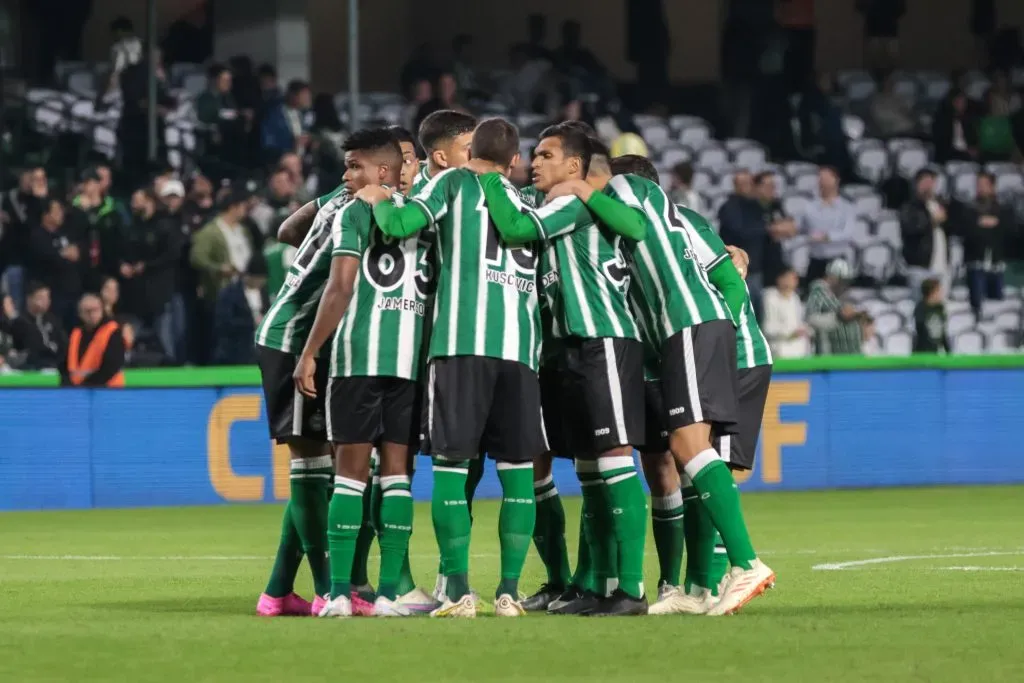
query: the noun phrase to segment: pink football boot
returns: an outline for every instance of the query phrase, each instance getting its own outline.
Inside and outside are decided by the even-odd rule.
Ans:
[[[294,593],[278,598],[272,597],[264,593],[260,596],[257,606],[257,614],[261,616],[309,616],[313,607],[311,603]]]

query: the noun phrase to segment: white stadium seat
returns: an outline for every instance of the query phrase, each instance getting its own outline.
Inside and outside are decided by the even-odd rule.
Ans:
[[[802,215],[806,213],[806,208],[811,200],[808,195],[798,192],[791,191],[783,196],[782,200],[783,210],[787,215],[799,220]]]
[[[947,313],[947,331],[950,337],[955,337],[961,333],[973,329],[975,325],[975,320],[973,314],[968,310],[966,311],[951,314]]]
[[[902,247],[902,234],[899,219],[890,212],[883,212],[876,220],[876,236],[881,240],[889,244],[898,250]]]
[[[880,299],[868,299],[861,302],[859,307],[873,318],[877,319],[880,316],[889,312],[894,309],[891,304]]]
[[[699,150],[695,158],[696,164],[700,167],[711,171],[718,174],[727,167],[729,162],[728,155],[725,149],[715,144],[707,144]]]
[[[680,143],[692,149],[697,149],[701,147],[711,139],[711,128],[705,123],[702,122],[698,123],[692,123],[681,129],[678,136],[678,139]]]
[[[895,306],[897,311],[908,321],[912,321],[916,307],[916,302],[913,300],[908,298],[896,302]]]
[[[903,330],[904,326],[904,320],[903,316],[893,309],[874,318],[876,333],[883,337],[886,337],[896,332]]]
[[[900,329],[884,338],[884,348],[886,355],[895,356],[906,356],[911,354],[913,350],[913,335],[909,332]]]
[[[895,164],[897,172],[902,176],[906,178],[911,178],[920,170],[928,164],[928,154],[927,150],[921,147],[910,147],[902,149],[895,153],[896,164]]]
[[[957,335],[952,339],[953,352],[959,354],[981,354],[985,348],[985,343],[984,336],[979,332],[975,330],[968,330]]]
[[[952,193],[954,197],[962,201],[972,201],[976,195],[977,174],[970,171],[962,171],[953,177],[952,188]]]
[[[1021,329],[1021,313],[1014,311],[1005,311],[995,316],[993,320],[998,329],[1005,331],[1010,331],[1015,332]]]
[[[895,271],[894,254],[892,247],[886,243],[880,241],[869,244],[862,249],[860,256],[860,272],[866,276],[878,282],[884,282],[891,278]]]
[[[855,156],[855,165],[857,173],[873,183],[879,182],[887,177],[890,172],[890,160],[888,151],[881,147],[867,147],[859,149]]]

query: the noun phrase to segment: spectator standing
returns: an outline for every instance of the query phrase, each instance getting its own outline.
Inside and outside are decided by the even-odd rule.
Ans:
[[[121,16],[113,21],[110,26],[113,41],[110,52],[110,63],[112,68],[108,90],[113,91],[118,87],[121,74],[129,67],[138,63],[142,60],[144,51],[143,43],[136,33],[132,22],[127,17]]]
[[[68,341],[67,334],[61,322],[51,310],[51,298],[49,288],[39,283],[29,283],[24,313],[19,313],[14,307],[10,297],[6,297],[4,315],[16,351],[24,354],[25,358],[21,368],[33,370],[52,369],[59,367],[64,357]],[[9,308],[6,302],[11,302]]]
[[[670,179],[670,196],[674,204],[682,205],[691,210],[702,215],[706,215],[707,208],[702,197],[692,186],[694,171],[692,164],[688,162],[682,162],[673,167]]]
[[[182,355],[185,322],[182,298],[177,292],[177,272],[183,246],[183,236],[179,225],[164,213],[158,211],[158,201],[150,188],[136,190],[132,197],[133,224],[128,237],[121,247],[119,268],[125,311],[140,320],[147,330],[155,332],[167,357],[172,360],[179,360]]]
[[[103,282],[100,288],[99,293],[104,316],[113,319],[123,322],[123,316],[120,315],[120,286],[118,280],[113,277],[107,277]]]
[[[917,173],[914,180],[915,194],[902,209],[900,219],[904,259],[907,265],[908,285],[915,291],[920,291],[921,284],[928,278],[936,278],[945,288],[948,278],[948,254],[946,230],[947,224],[947,209],[935,194],[935,172],[925,167]]]
[[[118,124],[117,136],[122,163],[123,177],[133,184],[130,189],[135,189],[134,184],[138,179],[148,177],[150,169],[148,154],[148,112],[149,74],[153,63],[157,84],[157,111],[156,122],[157,160],[166,165],[165,120],[168,112],[178,104],[169,92],[159,50],[154,50],[150,58],[142,60],[126,68],[120,77],[123,107]]]
[[[915,323],[915,335],[913,349],[915,353],[949,353],[952,349],[946,332],[947,326],[947,316],[944,300],[944,294],[941,283],[934,279],[926,279],[921,286],[921,298],[916,306],[914,315]]]
[[[765,282],[775,282],[777,277],[787,269],[783,257],[782,242],[795,236],[798,231],[796,222],[786,214],[782,204],[778,197],[776,178],[772,172],[762,172],[754,176],[755,194],[763,210],[767,234],[764,247],[763,268]]]
[[[848,143],[842,122],[843,113],[836,101],[835,82],[831,74],[821,74],[815,79],[811,79],[801,98],[798,110],[803,154],[820,165],[830,166],[836,169],[844,179],[852,175],[852,164],[848,148]]]
[[[808,236],[810,243],[810,259],[806,276],[807,282],[813,282],[824,275],[828,264],[832,261],[846,255],[856,216],[853,205],[839,195],[840,183],[838,170],[830,167],[822,167],[819,171],[819,197],[808,203],[805,213],[801,218],[799,232]]]
[[[1015,217],[1011,208],[1002,206],[996,196],[994,175],[983,171],[978,176],[976,183],[976,197],[973,203],[965,207],[963,220],[964,242],[964,255],[967,268],[967,280],[972,308],[976,316],[980,316],[983,299],[1002,300],[1004,280],[1007,236],[1014,232]]]
[[[217,299],[214,331],[215,347],[213,362],[218,365],[254,364],[256,360],[254,340],[256,328],[262,320],[270,305],[267,289],[267,273],[266,264],[262,257],[258,255],[251,259],[245,274],[222,289]]]
[[[312,106],[312,94],[309,86],[305,81],[293,80],[288,84],[284,99],[269,105],[262,123],[261,134],[262,148],[267,161],[274,163],[286,152],[297,151],[302,155],[309,142],[309,138],[305,119],[306,113]]]
[[[734,178],[734,192],[726,201],[719,210],[720,235],[725,243],[738,247],[746,251],[749,257],[748,271],[745,279],[757,317],[761,320],[761,294],[763,287],[763,262],[765,242],[768,235],[764,212],[755,194],[753,178],[748,170],[736,171]]]
[[[841,297],[853,275],[851,266],[843,259],[835,259],[826,266],[825,277],[812,282],[806,306],[806,319],[815,333],[815,344],[818,355],[860,354],[862,350],[862,335],[861,314],[851,304],[842,302]]]
[[[21,305],[25,298],[24,286],[25,282],[24,269],[31,229],[39,224],[49,190],[45,170],[39,167],[24,170],[19,176],[18,186],[0,196],[0,215],[2,222],[0,229],[0,272],[7,287],[7,291],[17,306]]]
[[[434,85],[433,91],[434,95],[432,99],[421,105],[415,116],[413,130],[418,131],[421,123],[430,114],[443,109],[466,111],[459,98],[458,84],[455,75],[450,71],[442,71],[438,77]]]
[[[286,168],[278,167],[270,177],[267,190],[259,198],[249,214],[255,224],[263,239],[276,236],[277,230],[283,220],[299,208],[296,199],[296,189],[290,172]]]
[[[776,286],[765,289],[763,297],[764,313],[764,321],[762,328],[775,358],[801,358],[810,355],[810,342],[811,332],[804,319],[804,308],[797,290],[799,279],[796,271],[790,268],[783,271],[776,280]]]
[[[900,22],[906,11],[906,0],[857,0],[857,9],[864,17],[864,52],[868,66],[876,68],[891,68],[899,61],[899,44]]]
[[[870,111],[870,122],[875,135],[881,138],[908,136],[914,135],[917,131],[917,119],[912,104],[895,91],[895,73],[890,73],[884,78],[882,88],[871,98]]]
[[[69,231],[73,233],[82,253],[81,265],[84,290],[96,291],[105,275],[117,272],[116,253],[117,246],[126,236],[126,225],[114,199],[104,195],[104,177],[95,169],[88,169],[83,176],[78,193],[73,200],[69,218]]]
[[[1019,158],[1020,153],[1015,142],[1011,114],[1015,108],[1019,108],[1020,99],[1011,91],[1007,75],[1002,72],[995,72],[993,84],[986,93],[983,113],[978,122],[978,150],[981,161],[1006,161]]]
[[[29,281],[36,281],[49,286],[54,312],[64,324],[73,324],[76,303],[82,290],[81,255],[80,247],[68,235],[64,228],[65,210],[61,202],[53,198],[48,198],[39,224],[32,227],[28,237],[26,268]]]
[[[214,64],[208,70],[208,89],[199,96],[196,103],[197,119],[206,126],[207,153],[203,166],[212,166],[210,173],[216,178],[234,176],[245,164],[247,154],[247,129],[252,123],[252,110],[241,110],[232,91],[233,83],[232,72],[223,64]]]
[[[936,111],[932,128],[932,136],[935,147],[935,162],[942,164],[955,160],[978,160],[978,141],[977,118],[971,109],[967,96],[963,91],[955,89],[942,101]]]
[[[60,369],[62,386],[97,387],[124,387],[125,346],[119,323],[105,316],[100,298],[93,294],[85,294],[78,304],[79,325],[74,328],[71,334],[66,359]]]

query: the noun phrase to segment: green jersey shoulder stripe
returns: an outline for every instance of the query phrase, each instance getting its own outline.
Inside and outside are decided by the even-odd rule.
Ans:
[[[322,208],[326,204],[340,195],[346,192],[344,185],[340,185],[328,193],[320,196],[315,199],[315,203],[318,210]]]
[[[737,351],[738,367],[742,369],[772,364],[773,360],[770,348],[757,322],[748,290],[737,324]],[[677,205],[677,210],[696,232],[692,241],[699,263],[709,272],[730,257],[722,240],[703,216],[685,207]]]
[[[334,336],[330,373],[332,377],[365,376],[387,376],[417,380],[421,370],[421,345],[429,299],[433,295],[434,267],[431,261],[434,233],[432,229],[402,240],[385,236],[376,224],[369,204],[358,200],[345,205],[335,216],[331,229],[331,257],[355,257],[362,261],[353,286],[352,298]],[[403,205],[403,196],[396,194],[394,199],[397,205]]]
[[[330,228],[335,215],[348,199],[346,194],[339,193],[319,210],[309,232],[296,252],[280,290],[256,332],[256,344],[288,353],[297,354],[301,352],[312,326],[320,299],[330,272],[331,252]]]
[[[410,195],[413,195],[419,192],[430,180],[428,166],[427,162],[421,161],[419,170],[414,179],[410,191]]]
[[[533,249],[508,246],[500,239],[487,211],[483,190],[477,175],[465,169],[448,169],[432,178],[411,200],[437,227],[438,280],[429,350],[430,358],[466,355],[492,357],[521,362],[536,371],[539,359],[540,327],[536,281],[537,258]],[[517,192],[506,180],[505,187],[509,197],[521,210],[528,210]]]

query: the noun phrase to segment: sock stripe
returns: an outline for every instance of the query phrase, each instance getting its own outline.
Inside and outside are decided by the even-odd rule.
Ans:
[[[401,484],[410,485],[410,478],[405,475],[392,475],[390,476],[386,476],[380,477],[380,484],[382,488],[388,488],[392,486]]]
[[[532,469],[534,463],[530,462],[517,463],[509,462],[497,462],[496,467],[498,471],[525,469]]]
[[[652,509],[658,511],[668,511],[682,506],[683,502],[682,490],[677,490],[666,496],[652,496],[651,501]]]
[[[540,490],[549,485],[549,484],[553,484],[553,475],[548,475],[543,479],[539,481],[534,482],[534,490]]]
[[[381,494],[383,498],[395,496],[408,497],[412,497],[411,491],[404,489],[394,488],[386,490]]]
[[[599,471],[603,473],[609,471],[636,467],[632,456],[614,456],[612,457],[602,457],[597,462]]]
[[[300,473],[298,474],[291,474],[289,478],[293,480],[314,479],[319,479],[330,480],[335,476],[329,473]]]
[[[451,467],[435,465],[432,467],[434,473],[441,472],[465,476],[468,476],[468,470],[464,468],[456,467]]]
[[[708,448],[700,453],[684,467],[686,473],[692,479],[696,479],[698,475],[707,468],[712,466],[717,462],[722,462],[716,450]]]
[[[634,471],[624,473],[615,475],[605,481],[606,484],[610,486],[626,480],[633,477],[637,476],[637,473]]]
[[[580,483],[581,487],[589,487],[596,486],[604,484],[603,480],[597,479],[599,480],[581,480]]]
[[[320,469],[333,469],[333,461],[330,455],[325,455],[307,459],[299,458],[291,459],[290,464],[291,471],[301,470]]]
[[[668,516],[659,515],[656,511],[652,513],[652,518],[654,522],[668,522],[677,520],[685,518],[683,513]]]
[[[552,487],[550,490],[542,493],[536,493],[535,498],[536,502],[540,502],[554,497],[559,494],[557,488]]]
[[[335,493],[340,493],[346,495],[363,495],[367,485],[366,482],[339,476],[335,478]]]
[[[716,546],[714,550],[715,554],[727,554],[727,549],[723,546]]]

